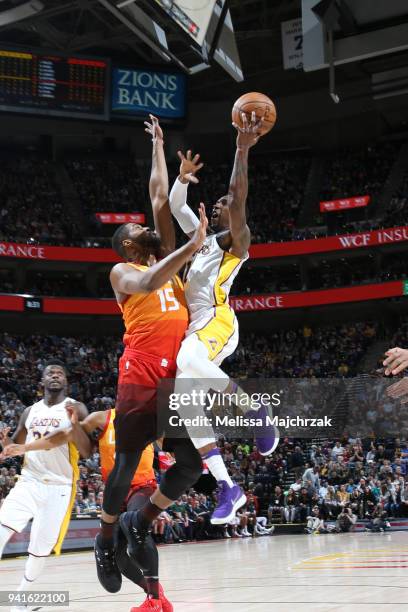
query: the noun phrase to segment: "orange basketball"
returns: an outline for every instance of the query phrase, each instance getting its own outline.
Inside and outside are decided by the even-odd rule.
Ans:
[[[234,104],[232,111],[232,118],[233,122],[242,127],[242,122],[241,113],[245,113],[249,121],[254,110],[258,119],[264,117],[264,119],[261,131],[261,135],[264,135],[272,129],[276,121],[276,109],[272,100],[267,96],[261,93],[255,92],[251,92],[245,94],[238,98]]]

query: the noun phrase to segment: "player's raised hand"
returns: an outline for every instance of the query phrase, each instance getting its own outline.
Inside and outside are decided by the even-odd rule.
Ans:
[[[207,235],[208,219],[206,215],[204,203],[200,203],[199,212],[199,224],[196,229],[191,239],[190,238],[190,243],[194,249],[194,252],[200,249]]]
[[[22,455],[26,452],[25,449],[25,445],[23,444],[16,444],[12,443],[6,446],[5,446],[0,456],[0,459],[3,459],[17,456]]]
[[[198,183],[199,179],[195,176],[198,171],[202,168],[204,164],[199,161],[200,155],[198,154],[192,155],[192,151],[188,150],[186,156],[182,151],[178,151],[177,154],[180,160],[181,164],[180,163],[179,180],[183,183]]]
[[[150,122],[146,121],[144,122],[145,128],[145,132],[150,134],[152,137],[152,141],[154,142],[158,140],[163,141],[163,131],[159,123],[158,118],[151,114],[149,114]]]
[[[0,445],[4,447],[8,445],[10,445],[11,442],[9,436],[11,429],[10,427],[4,427],[0,428]]]
[[[79,404],[77,403],[70,403],[65,405],[65,408],[69,418],[70,418],[71,424],[76,425],[79,423]]]
[[[386,358],[383,362],[384,367],[385,365],[385,375],[396,375],[400,373],[405,369],[408,368],[408,349],[403,349],[399,347],[395,347],[385,352]]]
[[[237,148],[250,148],[256,144],[261,136],[261,130],[264,119],[262,118],[258,119],[255,112],[252,112],[250,121],[249,122],[246,113],[241,113],[242,127],[235,123],[231,124],[238,132],[236,143]]]

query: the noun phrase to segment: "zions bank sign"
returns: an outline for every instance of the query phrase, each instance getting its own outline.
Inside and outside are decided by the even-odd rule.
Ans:
[[[114,68],[112,78],[112,112],[119,116],[145,115],[151,113],[164,118],[184,118],[186,110],[186,78],[184,74],[170,73],[132,69]]]

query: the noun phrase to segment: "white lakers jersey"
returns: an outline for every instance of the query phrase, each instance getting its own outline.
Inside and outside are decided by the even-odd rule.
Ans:
[[[63,485],[67,484],[71,485],[76,478],[78,469],[77,465],[79,454],[74,444],[68,443],[54,449],[38,451],[32,451],[25,453],[22,475],[25,478],[38,480],[44,483]],[[30,442],[61,429],[69,428],[71,423],[65,408],[65,404],[76,402],[70,398],[66,398],[60,403],[48,407],[43,400],[35,403],[31,408],[25,424],[27,431],[26,443]]]
[[[231,253],[223,250],[218,244],[216,235],[212,234],[206,238],[200,250],[195,254],[186,278],[185,287],[185,294],[190,316],[192,322],[202,317],[205,311],[210,310],[216,306],[227,304],[231,287],[242,265],[248,258],[248,254],[242,259]]]

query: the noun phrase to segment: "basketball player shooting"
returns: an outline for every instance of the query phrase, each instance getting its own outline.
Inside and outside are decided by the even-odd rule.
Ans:
[[[78,464],[79,454],[88,458],[90,450],[89,440],[79,424],[88,414],[86,407],[67,396],[67,373],[62,363],[56,361],[50,363],[45,367],[41,382],[44,392],[43,399],[26,408],[22,414],[16,430],[12,438],[7,437],[7,430],[0,430],[0,442],[6,457],[25,453],[25,460],[21,475],[13,489],[9,493],[0,509],[0,558],[8,541],[14,533],[20,533],[32,518],[32,523],[28,551],[29,555],[26,563],[24,576],[18,588],[19,591],[32,590],[34,583],[42,573],[46,558],[54,551],[59,554],[67,531],[76,494],[76,482],[79,476]],[[39,453],[31,448],[36,440],[42,440],[44,447]],[[21,612],[33,609],[29,607],[13,607],[11,612]],[[57,443],[48,439],[54,432],[58,437]],[[9,456],[6,448],[10,447]]]
[[[266,425],[269,406],[262,406],[257,412],[252,408],[245,393],[219,367],[223,360],[234,352],[238,344],[238,321],[228,301],[231,286],[242,265],[249,258],[250,232],[246,219],[246,203],[248,191],[248,150],[258,142],[262,129],[263,119],[257,119],[253,112],[249,122],[246,115],[242,112],[242,127],[233,124],[237,130],[236,153],[228,193],[217,201],[213,207],[210,224],[212,233],[207,236],[201,249],[195,253],[186,278],[185,293],[190,316],[190,323],[177,358],[178,367],[175,392],[182,394],[193,380],[196,389],[197,379],[202,379],[202,389],[207,393],[209,384],[218,393],[233,394],[238,397],[239,407],[248,417],[256,417],[263,420],[262,434],[256,441],[258,448],[263,455],[270,455],[275,449],[279,440],[277,429]],[[205,429],[197,437],[189,430],[193,444],[199,451],[218,483],[218,503],[210,521],[214,524],[224,524],[231,520],[237,511],[247,501],[243,490],[231,480],[212,433]],[[196,173],[202,166],[197,155],[193,157],[189,151],[186,157],[179,151],[181,163],[180,173],[170,193],[170,209],[184,232],[190,237],[196,229],[199,220],[187,204],[187,189],[189,182],[197,182]],[[146,131],[163,139],[163,134],[156,117],[150,116],[151,123],[145,122]],[[180,408],[179,413],[188,412],[189,408]]]

